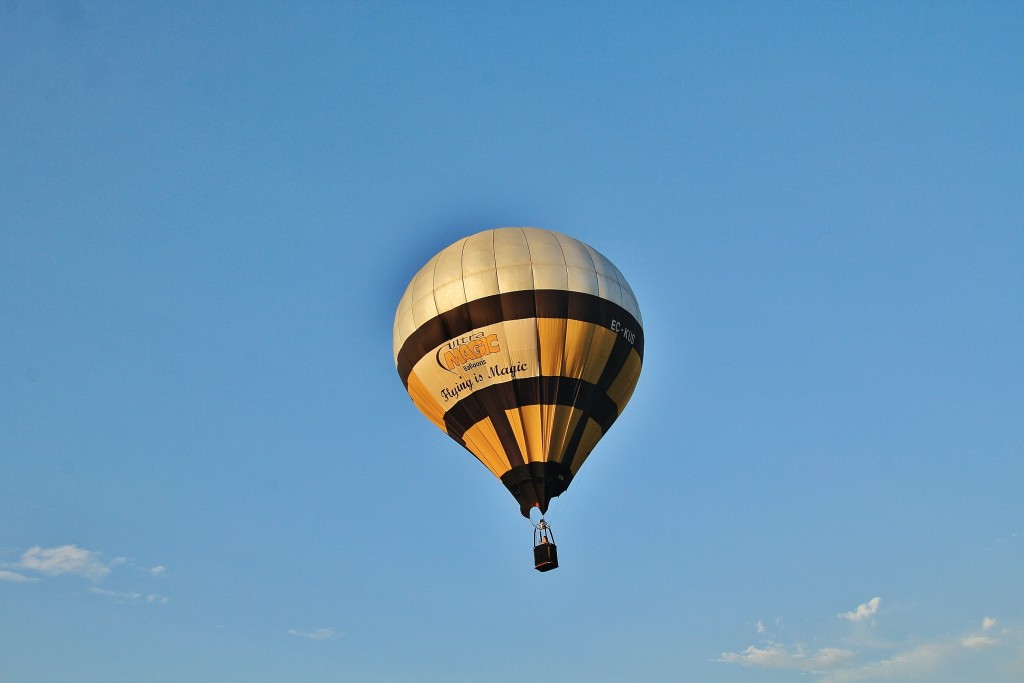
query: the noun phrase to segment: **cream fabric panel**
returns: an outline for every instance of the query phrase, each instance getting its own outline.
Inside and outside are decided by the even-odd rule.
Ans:
[[[474,300],[502,293],[534,289],[562,289],[603,297],[621,306],[643,324],[635,296],[620,272],[611,262],[587,245],[563,234],[538,228],[527,227],[486,230],[462,239],[443,250],[433,258],[416,274],[399,303],[393,328],[393,351],[396,358],[404,341],[422,325],[439,314]]]
[[[511,229],[497,230],[493,231],[494,237],[494,250],[495,268],[502,269],[512,266],[531,265],[531,259],[530,248],[525,235],[522,229],[513,228]]]
[[[462,266],[464,246],[467,240],[464,239],[442,251],[438,256],[433,277],[434,296],[437,309],[442,312],[453,309],[467,302]]]

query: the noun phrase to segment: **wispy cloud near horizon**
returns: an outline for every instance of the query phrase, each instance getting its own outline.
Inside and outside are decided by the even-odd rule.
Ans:
[[[310,640],[334,640],[342,637],[343,633],[334,630],[330,628],[322,628],[309,631],[305,631],[294,629],[289,629],[288,633],[294,636]]]
[[[855,655],[852,651],[840,648],[822,648],[815,650],[807,650],[800,646],[788,647],[772,643],[764,647],[750,646],[738,653],[724,652],[718,661],[741,664],[749,667],[779,669],[821,673],[852,660]]]
[[[916,679],[949,681],[958,679],[957,667],[989,667],[1008,666],[1017,674],[1024,674],[1024,640],[1019,630],[1003,627],[997,629],[998,621],[986,615],[981,621],[980,628],[957,635],[946,634],[929,641],[914,639],[903,643],[872,640],[868,643],[851,631],[842,638],[842,646],[817,645],[813,647],[798,642],[790,644],[768,641],[750,646],[738,652],[723,652],[716,661],[754,668],[785,670],[816,676],[817,683],[864,683]],[[881,599],[877,597],[851,611],[837,614],[839,618],[854,623],[876,617]],[[763,622],[758,622],[758,632],[763,634]],[[816,636],[808,641],[818,643],[823,639]],[[1018,665],[1006,663],[1014,658]],[[859,643],[855,650],[850,643]]]
[[[0,581],[15,583],[31,583],[39,581],[39,578],[29,577],[19,573],[5,570],[0,570]]]
[[[89,591],[94,594],[110,598],[120,603],[127,604],[166,604],[170,601],[168,597],[158,594],[147,594],[131,591],[125,592],[102,589],[95,587],[90,587]]]

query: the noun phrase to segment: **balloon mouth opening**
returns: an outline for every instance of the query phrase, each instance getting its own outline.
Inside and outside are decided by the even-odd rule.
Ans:
[[[518,501],[521,513],[524,518],[530,519],[534,508],[539,509],[540,513],[546,513],[551,500],[566,490],[572,478],[571,470],[561,462],[532,462],[516,466],[501,476],[501,481]]]
[[[530,508],[528,514],[528,518],[531,523],[535,526],[544,518],[544,513],[540,512],[539,503]]]

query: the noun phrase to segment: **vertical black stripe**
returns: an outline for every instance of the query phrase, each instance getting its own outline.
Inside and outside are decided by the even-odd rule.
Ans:
[[[503,410],[490,414],[489,416],[506,455],[510,463],[513,468],[526,462],[525,458],[507,415]]]
[[[447,433],[454,439],[461,442],[462,437],[473,425],[487,417],[523,406],[534,405],[562,405],[576,408],[587,413],[606,431],[618,416],[618,406],[594,385],[584,381],[562,377],[540,377],[514,380],[482,388],[463,398],[443,416]],[[509,384],[517,387],[512,392],[508,390]]]
[[[595,394],[590,403],[584,410],[584,414],[591,418],[600,426],[603,435],[618,417],[619,409],[607,395],[607,391],[623,369],[630,354],[634,347],[620,334],[616,338],[605,366],[595,387]],[[567,450],[563,463],[570,469],[577,456],[584,430],[586,426],[582,419],[575,431],[571,440],[571,448]]]

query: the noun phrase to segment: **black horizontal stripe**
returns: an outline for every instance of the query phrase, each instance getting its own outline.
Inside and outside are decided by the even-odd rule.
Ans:
[[[476,329],[504,321],[531,318],[556,318],[577,320],[608,328],[616,321],[620,327],[636,335],[629,347],[635,348],[642,360],[644,343],[642,328],[634,316],[616,303],[595,295],[564,290],[523,290],[480,298],[440,314],[427,321],[404,341],[397,358],[397,368],[403,382],[407,387],[409,374],[419,360],[442,344]],[[618,342],[625,341],[621,333]]]
[[[618,417],[619,409],[606,393],[591,383],[564,377],[531,377],[504,382],[479,389],[467,396],[445,413],[444,418],[447,434],[464,445],[463,436],[470,428],[485,417],[504,416],[504,411],[530,405],[563,405],[579,409],[585,417],[579,423],[585,423],[587,416],[599,425],[604,433]],[[517,442],[511,436],[511,443],[506,443],[506,436],[498,433],[507,454],[517,455],[522,458]],[[572,454],[568,452],[566,457],[571,459]]]

